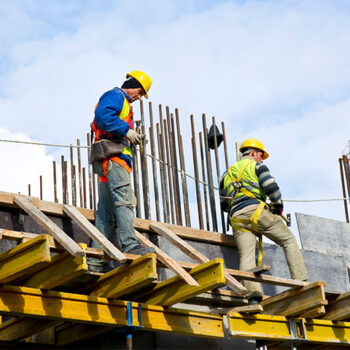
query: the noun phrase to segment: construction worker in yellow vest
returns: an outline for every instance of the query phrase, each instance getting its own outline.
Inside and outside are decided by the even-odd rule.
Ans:
[[[258,265],[262,264],[262,234],[283,248],[292,279],[307,280],[307,272],[304,265],[303,259],[295,238],[293,234],[284,223],[281,217],[283,210],[283,204],[280,190],[275,180],[270,174],[269,170],[263,162],[269,155],[259,140],[253,139],[247,139],[241,144],[240,151],[243,155],[243,159],[233,164],[222,176],[220,182],[220,193],[222,209],[229,213],[229,217],[240,258],[240,269],[246,271],[256,266],[255,250],[256,246],[256,238],[259,237],[259,254]],[[262,294],[260,284],[252,281],[243,281],[244,286],[248,289],[248,297],[250,304],[259,303],[262,299]],[[271,210],[265,202],[268,195],[271,202]]]

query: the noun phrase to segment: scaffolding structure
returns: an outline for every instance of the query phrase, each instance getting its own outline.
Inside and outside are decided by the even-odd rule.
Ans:
[[[269,266],[260,266],[252,271],[242,271],[226,268],[222,259],[209,260],[193,248],[185,239],[189,239],[217,244],[235,245],[226,235],[138,218],[134,223],[144,245],[152,245],[149,235],[161,235],[175,246],[180,247],[194,262],[175,261],[157,247],[156,252],[141,256],[120,253],[114,246],[102,241],[91,222],[95,219],[93,210],[69,206],[5,192],[0,192],[0,205],[3,210],[9,210],[14,221],[19,220],[36,223],[38,232],[27,232],[4,228],[0,229],[0,242],[11,241],[16,245],[0,254],[0,314],[3,318],[0,328],[0,340],[5,348],[8,344],[49,344],[53,347],[71,346],[89,338],[117,329],[126,336],[127,348],[132,349],[132,334],[136,331],[165,332],[197,337],[218,338],[230,337],[235,338],[255,339],[258,346],[265,346],[269,349],[276,349],[286,345],[290,348],[333,348],[350,345],[350,292],[339,294],[325,292],[323,281],[305,282],[276,277],[265,274]],[[240,282],[245,279],[285,286],[288,290],[273,296],[264,298],[260,305],[249,305],[245,295],[245,289]],[[88,256],[120,261],[120,267],[103,274],[89,271],[86,260]],[[77,244],[63,229],[67,224],[76,226],[98,242],[103,249],[92,249],[83,243]],[[159,274],[159,268],[171,269],[175,276],[163,280]],[[204,305],[208,308],[207,312],[200,311],[199,305]],[[65,220],[65,225],[60,224],[58,219]]]

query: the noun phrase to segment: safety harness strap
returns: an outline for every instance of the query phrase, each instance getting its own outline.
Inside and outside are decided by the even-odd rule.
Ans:
[[[247,196],[259,200],[260,204],[253,214],[250,219],[242,219],[236,218],[238,219],[232,218],[231,220],[231,224],[234,229],[245,232],[250,232],[250,230],[241,227],[237,224],[241,223],[242,224],[251,222],[253,231],[259,238],[259,246],[258,261],[258,265],[262,264],[263,255],[262,236],[258,230],[258,220],[261,215],[263,208],[268,205],[257,198],[255,194],[250,191],[242,185],[241,180],[244,171],[249,164],[248,161],[241,169],[236,178],[234,176],[231,169],[228,169],[228,172],[234,185],[240,182],[240,186],[235,186],[236,188],[234,193],[231,199],[234,199],[237,193],[241,192]]]
[[[261,201],[258,207],[250,219],[252,223],[252,227],[254,232],[258,235],[259,239],[259,248],[258,261],[258,265],[261,265],[262,263],[263,255],[262,236],[259,232],[258,229],[258,220],[261,215],[262,211],[265,206],[267,206],[266,203],[262,202]]]
[[[246,232],[251,232],[251,230],[244,228],[237,224],[243,224],[250,223],[251,221],[252,227],[252,231],[258,236],[259,240],[258,246],[259,250],[258,255],[258,265],[262,264],[263,255],[262,236],[259,232],[258,229],[258,221],[262,213],[263,208],[268,205],[260,200],[260,203],[258,207],[254,212],[252,216],[248,219],[232,218],[231,220],[231,224],[233,228],[239,231]]]
[[[115,156],[108,159],[104,159],[102,165],[103,172],[105,176],[99,176],[100,181],[104,183],[107,183],[108,181],[107,174],[107,170],[108,160],[110,160],[120,165],[130,174],[132,171],[132,170],[124,160],[116,156]]]

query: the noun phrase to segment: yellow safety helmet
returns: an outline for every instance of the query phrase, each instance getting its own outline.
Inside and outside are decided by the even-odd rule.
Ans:
[[[242,144],[240,148],[240,152],[241,152],[246,148],[254,148],[264,152],[262,157],[263,159],[267,159],[269,156],[269,155],[266,150],[265,150],[263,145],[259,140],[255,139],[246,139]]]
[[[152,80],[148,75],[141,71],[132,71],[132,72],[127,74],[126,76],[127,78],[131,76],[132,77],[136,79],[141,85],[144,90],[145,94],[145,98],[148,99],[148,92],[151,86],[152,82]]]

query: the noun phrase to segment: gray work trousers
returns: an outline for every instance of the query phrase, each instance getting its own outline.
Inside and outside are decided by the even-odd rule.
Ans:
[[[265,236],[283,248],[292,279],[305,280],[308,278],[304,262],[296,240],[293,234],[284,223],[281,217],[271,213],[269,209],[264,208],[258,220],[258,229],[259,233]],[[250,231],[241,231],[237,228],[233,228],[233,233],[240,257],[240,269],[246,271],[256,266],[256,243],[257,233],[253,231],[251,222],[247,223],[235,223],[235,225]],[[258,207],[258,204],[254,205],[250,205],[234,213],[230,218],[241,219],[250,219]],[[261,292],[260,283],[251,281],[243,281],[243,285],[248,289],[248,292]]]

